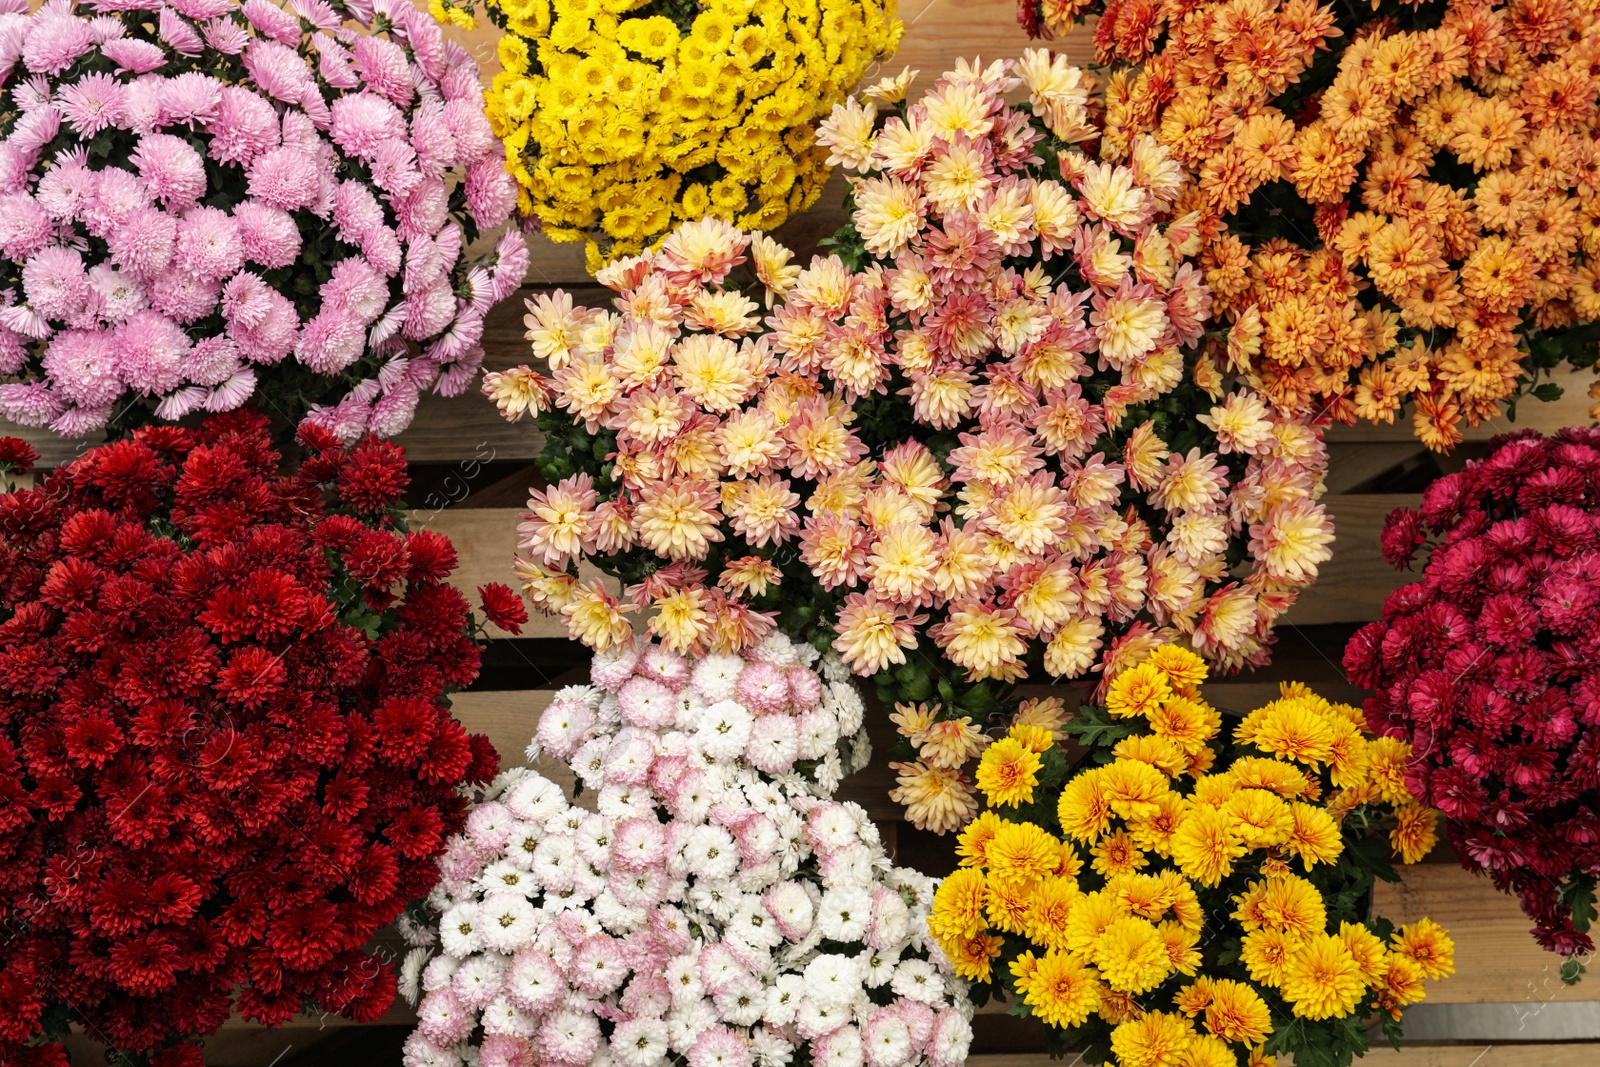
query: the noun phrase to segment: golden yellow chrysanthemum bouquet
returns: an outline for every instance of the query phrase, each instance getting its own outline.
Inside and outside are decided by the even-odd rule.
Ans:
[[[487,95],[487,112],[521,189],[519,204],[556,241],[589,240],[590,269],[615,256],[635,254],[681,221],[715,216],[745,228],[771,229],[815,201],[827,175],[827,151],[814,145],[814,126],[877,61],[893,53],[904,31],[893,0],[485,0],[489,17],[506,31],[497,48],[502,67]],[[477,0],[430,0],[435,17],[469,27]]]
[[[1307,0],[1214,0],[1165,5],[1138,0],[1019,0],[1019,16],[1030,32],[1060,31],[1094,14],[1096,56],[1111,67],[1104,157],[1122,159],[1141,135],[1152,134],[1199,179],[1193,204],[1205,212],[1203,259],[1219,318],[1233,325],[1228,354],[1251,367],[1271,400],[1346,420],[1392,421],[1409,404],[1416,434],[1430,448],[1446,451],[1462,439],[1461,423],[1474,427],[1525,395],[1554,400],[1562,387],[1539,377],[1561,365],[1594,366],[1600,339],[1600,7],[1587,0],[1455,0],[1425,5],[1387,0],[1344,5]]]
[[[1104,709],[1087,709],[1066,728],[1089,748],[1089,759],[1071,768],[1058,731],[1023,721],[986,748],[976,777],[989,805],[959,836],[960,868],[939,887],[929,922],[932,933],[960,975],[1016,1001],[1013,1013],[1037,1016],[1050,1027],[1055,1049],[1078,1048],[1090,1062],[1115,1062],[1121,1067],[1270,1065],[1285,1051],[1302,1064],[1347,1064],[1370,1047],[1364,1021],[1381,1014],[1384,1034],[1396,1041],[1403,1007],[1424,998],[1425,981],[1453,973],[1453,942],[1427,918],[1402,928],[1366,914],[1375,877],[1392,878],[1391,850],[1407,863],[1420,859],[1435,843],[1435,813],[1416,804],[1403,785],[1407,745],[1364,735],[1360,710],[1330,703],[1298,685],[1223,730],[1222,715],[1199,695],[1206,664],[1190,651],[1164,645],[1111,683]]]

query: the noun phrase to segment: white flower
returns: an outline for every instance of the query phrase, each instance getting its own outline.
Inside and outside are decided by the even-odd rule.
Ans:
[[[423,947],[417,947],[410,950],[403,959],[397,979],[398,994],[415,1006],[421,994],[421,977],[423,969],[429,958],[429,951]]]
[[[726,933],[728,937],[736,938],[747,946],[771,950],[783,941],[783,936],[772,916],[768,912],[760,896],[746,893],[740,900],[728,924]]]
[[[851,1003],[860,988],[861,978],[856,960],[851,957],[829,953],[819,955],[806,966],[804,974],[807,997],[820,1005],[841,1008]]]
[[[780,884],[769,892],[765,905],[776,918],[786,936],[792,940],[800,940],[810,932],[814,922],[814,911],[811,900],[799,884],[791,881]]]
[[[504,996],[498,996],[483,1010],[482,1024],[486,1034],[508,1034],[526,1038],[534,1035],[537,1029],[537,1024],[517,1008]]]
[[[870,739],[864,732],[857,735],[851,742],[850,759],[846,769],[846,774],[852,774],[864,768],[871,762],[872,752],[872,747]]]
[[[761,1021],[766,1007],[765,989],[756,983],[754,988],[734,989],[723,995],[712,999],[722,1021],[739,1026],[749,1026]]]
[[[859,941],[865,936],[871,916],[872,906],[872,895],[866,888],[852,887],[828,888],[824,892],[817,916],[817,925],[824,938],[845,943]]]
[[[819,759],[832,751],[839,737],[838,723],[836,718],[825,712],[815,710],[800,717],[799,721],[800,737],[800,756],[804,759]]]
[[[844,767],[837,751],[832,751],[825,756],[814,770],[814,776],[819,786],[827,793],[832,793],[837,789],[844,776]]]
[[[666,965],[665,974],[674,1005],[682,1006],[698,1002],[704,995],[704,987],[700,976],[698,951],[693,953],[676,957]]]
[[[936,1029],[928,1052],[930,1060],[935,1064],[952,1065],[965,1063],[974,1033],[965,1013],[946,1017]]]
[[[688,903],[700,912],[719,922],[727,922],[743,893],[735,882],[719,881],[700,881],[691,886],[687,895]]]
[[[675,1051],[686,1054],[700,1034],[714,1026],[717,1020],[714,1004],[708,999],[702,999],[673,1009],[667,1016],[669,1042]]]
[[[481,949],[483,942],[478,920],[478,904],[468,901],[456,905],[441,917],[440,931],[442,948],[449,955],[460,960]]]
[[[537,774],[530,774],[522,779],[506,793],[504,803],[515,817],[528,822],[542,823],[551,817],[566,811],[569,806],[560,786]]]
[[[682,851],[689,872],[697,878],[716,881],[730,878],[738,868],[739,853],[733,838],[724,828],[713,824],[707,824],[695,828],[685,842]]]
[[[709,704],[733,698],[738,678],[743,672],[745,661],[739,656],[712,654],[705,657],[692,671],[691,682],[696,692]]]
[[[761,1027],[753,1031],[751,1038],[751,1047],[756,1063],[760,1067],[783,1067],[793,1058],[794,1046],[777,1034],[765,1027]]]
[[[666,1062],[669,1049],[667,1024],[659,1019],[635,1017],[619,1024],[611,1038],[610,1047],[617,1061],[625,1067],[659,1067]]]
[[[424,992],[432,992],[450,985],[455,971],[459,965],[459,960],[449,955],[441,955],[429,960],[422,973],[421,987]]]
[[[871,933],[873,943],[882,946],[899,946],[904,944],[910,935],[911,912],[898,892],[881,887],[874,895],[874,918]]]
[[[869,988],[878,988],[891,981],[896,969],[896,958],[894,954],[868,949],[863,951],[856,959],[861,970],[864,985]]]
[[[626,819],[647,816],[653,813],[656,802],[646,786],[607,782],[598,792],[596,805],[600,814],[620,822]]]
[[[815,1067],[861,1067],[863,1060],[862,1044],[855,1026],[847,1025],[830,1036],[827,1046],[828,1054],[825,1059],[815,1060]]]
[[[897,995],[932,1005],[938,1005],[944,998],[944,980],[934,965],[927,960],[912,958],[903,960],[896,966],[891,987]]]
[[[594,869],[604,871],[610,869],[612,839],[616,826],[616,821],[597,814],[590,814],[585,817],[579,827],[574,839],[577,854]]]
[[[519,893],[507,892],[496,892],[485,897],[478,910],[477,923],[485,947],[510,955],[530,941],[537,928],[536,910],[528,898]]]
[[[752,715],[741,705],[729,699],[711,705],[700,712],[694,735],[697,746],[710,759],[720,762],[730,761],[742,755],[749,741],[753,722]]]
[[[775,982],[767,988],[765,1012],[763,1018],[768,1025],[779,1027],[786,1026],[793,1022],[805,995],[805,985],[801,975],[790,972],[780,975]]]
[[[827,853],[859,842],[858,823],[855,813],[843,804],[833,804],[827,806],[810,818],[810,828],[818,849]]]
[[[541,887],[528,870],[509,860],[501,860],[489,865],[474,881],[473,887],[483,892],[517,892],[526,897],[534,895],[541,891]]]
[[[648,920],[648,909],[628,906],[621,902],[610,889],[606,888],[595,896],[593,905],[595,916],[606,929],[618,935],[625,935],[635,928],[644,925]]]
[[[867,1030],[868,1039],[864,1049],[868,1062],[875,1067],[899,1067],[909,1059],[914,1051],[910,1029],[902,1017],[879,1016]]]
[[[862,727],[865,707],[861,697],[854,684],[848,680],[829,682],[828,691],[833,700],[834,708],[838,718],[838,728],[841,736],[851,737]]]
[[[549,836],[541,840],[534,849],[531,867],[531,872],[541,885],[557,891],[572,888],[576,880],[580,861],[573,836],[562,834]]]

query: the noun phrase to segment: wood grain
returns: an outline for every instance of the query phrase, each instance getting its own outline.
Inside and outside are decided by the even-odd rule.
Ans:
[[[1397,507],[1416,506],[1421,497],[1407,494],[1351,495],[1329,495],[1322,500],[1334,521],[1335,539],[1332,558],[1320,566],[1318,583],[1303,591],[1294,606],[1286,613],[1280,625],[1306,625],[1368,621],[1377,617],[1385,597],[1394,589],[1416,579],[1418,574],[1394,571],[1382,557],[1379,541],[1386,515]]]
[[[1600,984],[1589,979],[1571,987],[1561,984],[1559,973],[1562,957],[1539,949],[1529,933],[1531,922],[1523,915],[1514,898],[1497,893],[1487,879],[1450,865],[1426,864],[1404,869],[1401,883],[1378,883],[1374,900],[1374,911],[1401,925],[1428,916],[1450,929],[1455,942],[1456,976],[1429,986],[1429,1003],[1539,1003],[1600,1000]]]

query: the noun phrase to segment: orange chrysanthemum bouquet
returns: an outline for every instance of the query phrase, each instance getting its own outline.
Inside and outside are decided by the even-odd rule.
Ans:
[[[1447,0],[1443,8],[1391,2],[1320,6],[1313,0],[1234,0],[1188,3],[1147,0],[1021,0],[1020,20],[1033,33],[1060,32],[1085,15],[1100,14],[1094,35],[1097,57],[1112,67],[1103,158],[1124,159],[1143,135],[1153,135],[1198,178],[1181,206],[1201,210],[1202,260],[1218,317],[1233,327],[1213,348],[1276,404],[1341,420],[1392,421],[1410,403],[1416,434],[1429,448],[1446,451],[1461,440],[1461,423],[1474,426],[1526,395],[1554,400],[1561,386],[1538,379],[1560,365],[1593,366],[1600,337],[1600,230],[1600,124],[1600,10],[1571,0]]]
[[[1089,1062],[1128,1067],[1270,1067],[1283,1052],[1303,1064],[1346,1064],[1369,1049],[1368,1020],[1381,1022],[1384,1036],[1397,1041],[1403,1009],[1425,997],[1425,983],[1453,972],[1453,945],[1443,929],[1426,918],[1400,928],[1370,911],[1375,877],[1393,878],[1390,855],[1415,863],[1436,841],[1435,813],[1416,804],[1404,784],[1409,745],[1366,735],[1360,709],[1328,702],[1299,685],[1284,684],[1280,697],[1229,724],[1200,694],[1207,667],[1193,652],[1169,646],[1157,649],[1111,683],[1102,707],[1086,708],[1069,728],[1090,752],[1073,767],[1052,731],[1020,723],[986,750],[977,777],[988,807],[961,831],[958,868],[937,890],[928,926],[958,974],[1045,1023],[1052,1051],[1080,1049]]]
[[[1197,216],[1173,211],[1183,189],[1181,170],[1152,138],[1141,138],[1125,163],[1099,163],[1083,152],[1099,134],[1085,73],[1040,50],[987,68],[962,65],[907,102],[908,73],[836,109],[818,133],[834,161],[853,173],[852,222],[804,269],[771,239],[712,219],[683,226],[652,252],[607,266],[597,279],[618,292],[614,313],[574,308],[564,295],[532,304],[530,336],[555,373],[548,383],[526,367],[485,384],[509,416],[544,407],[546,489],[534,493],[523,532],[528,588],[591,648],[631,639],[632,613],[666,644],[681,651],[738,651],[776,628],[835,652],[897,710],[908,745],[899,793],[917,824],[948,832],[974,811],[968,740],[989,715],[1010,709],[1012,685],[1026,678],[1107,679],[1156,645],[1182,642],[1224,668],[1265,660],[1275,623],[1330,555],[1331,523],[1320,504],[1326,450],[1305,419],[1277,412],[1199,355],[1210,299],[1194,264]],[[581,559],[624,581],[622,597],[577,571]]]

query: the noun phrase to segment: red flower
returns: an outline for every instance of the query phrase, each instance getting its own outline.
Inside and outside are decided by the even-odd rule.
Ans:
[[[39,458],[37,452],[26,442],[17,437],[0,437],[0,469],[16,474],[23,474],[30,471]]]
[[[1409,740],[1414,748],[1406,779],[1419,798],[1445,812],[1456,851],[1468,868],[1488,871],[1502,890],[1516,893],[1542,945],[1564,951],[1589,951],[1593,944],[1571,922],[1576,880],[1600,873],[1600,676],[1600,433],[1564,429],[1551,440],[1527,430],[1495,439],[1488,457],[1431,484],[1418,511],[1398,511],[1385,522],[1384,555],[1397,567],[1408,564],[1418,546],[1433,542],[1420,580],[1397,590],[1386,600],[1381,619],[1358,630],[1344,652],[1351,680],[1375,690],[1365,709],[1373,731]]]
[[[509,587],[500,583],[490,583],[479,587],[478,591],[484,612],[490,621],[504,630],[515,635],[521,633],[521,627],[528,622],[529,616],[526,606],[521,597]]]
[[[479,662],[466,602],[447,581],[455,552],[439,535],[404,535],[390,524],[406,474],[398,449],[369,442],[346,449],[312,426],[300,432],[311,459],[285,475],[258,414],[218,416],[196,429],[155,428],[92,451],[51,475],[40,489],[0,496],[0,900],[0,924],[28,935],[0,940],[0,1063],[60,1064],[57,1046],[35,1044],[46,1019],[69,1007],[111,1044],[163,1067],[198,1067],[195,1039],[216,1030],[236,1003],[247,1016],[280,1023],[308,1004],[366,1021],[382,1015],[395,995],[392,969],[363,951],[377,930],[433,885],[444,838],[464,826],[463,784],[486,780],[498,770],[492,747],[451,719],[446,693],[476,676]]]

